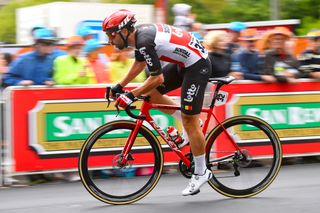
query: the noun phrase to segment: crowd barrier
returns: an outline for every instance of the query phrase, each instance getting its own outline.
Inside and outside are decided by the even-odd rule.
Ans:
[[[38,86],[30,87],[8,87],[3,91],[4,111],[4,138],[6,150],[1,150],[1,162],[6,164],[5,175],[12,176],[27,174],[68,171],[77,171],[79,149],[86,138],[94,129],[106,122],[116,119],[129,118],[123,111],[119,116],[115,116],[117,112],[112,103],[108,109],[104,99],[105,85],[82,86],[63,87],[57,86],[51,88]],[[227,117],[243,114],[250,114],[264,119],[275,128],[281,139],[285,157],[320,155],[320,82],[309,80],[301,80],[296,84],[283,84],[279,83],[271,84],[247,81],[236,82],[222,88],[228,103],[216,107],[216,115],[221,121]],[[179,129],[182,125],[170,116],[155,110],[152,114],[163,130],[170,125],[178,125]],[[164,148],[166,164],[176,163],[178,159],[173,153]],[[177,98],[179,94],[179,89],[168,94]],[[115,148],[116,144],[110,144],[103,148],[107,150]],[[253,146],[260,147],[256,142]],[[138,86],[133,84],[129,87]],[[250,137],[249,132],[246,137]]]
[[[4,181],[3,179],[4,173],[4,169],[3,169],[5,165],[4,160],[4,155],[3,148],[4,144],[3,127],[3,103],[2,92],[0,89],[0,186],[2,185]]]

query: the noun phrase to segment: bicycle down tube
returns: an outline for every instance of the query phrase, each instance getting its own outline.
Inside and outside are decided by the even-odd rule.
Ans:
[[[179,157],[185,164],[185,165],[190,166],[191,164],[190,160],[182,153],[177,146],[165,132],[156,123],[152,118],[149,113],[150,108],[159,109],[171,109],[180,110],[180,107],[176,106],[165,105],[151,104],[151,103],[147,101],[143,101],[140,111],[140,115],[138,116],[133,116],[138,119],[136,121],[136,126],[135,128],[130,134],[123,150],[122,154],[124,157],[121,163],[125,163],[125,162],[136,137],[138,132],[138,130],[142,125],[144,120],[148,122],[153,128],[163,139],[168,145]]]

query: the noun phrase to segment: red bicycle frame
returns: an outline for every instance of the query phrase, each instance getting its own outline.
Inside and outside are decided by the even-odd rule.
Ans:
[[[148,122],[164,140],[169,146],[179,157],[187,167],[190,167],[191,163],[190,161],[177,146],[165,132],[156,123],[150,115],[149,112],[150,109],[161,109],[178,110],[182,109],[178,106],[172,105],[154,104],[149,102],[149,100],[144,100],[141,107],[139,116],[134,117],[141,117],[136,119],[136,125],[134,129],[130,134],[127,141],[121,154],[122,158],[121,164],[126,165],[127,157],[133,145],[135,139],[138,133],[139,128],[143,125],[144,120]],[[227,131],[221,124],[221,123],[214,114],[213,111],[215,101],[218,95],[219,87],[217,86],[211,105],[207,108],[202,108],[201,112],[207,114],[206,119],[202,128],[204,136],[207,131],[211,117],[213,116],[218,125],[222,126],[225,133],[234,147],[241,152],[241,150]],[[130,112],[129,108],[126,113]]]

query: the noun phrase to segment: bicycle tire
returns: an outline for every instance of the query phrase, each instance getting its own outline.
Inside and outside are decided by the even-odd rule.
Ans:
[[[265,190],[274,180],[278,174],[281,166],[282,158],[282,147],[278,136],[274,129],[266,122],[256,117],[245,115],[239,115],[227,119],[213,129],[206,138],[206,161],[209,166],[215,164],[212,168],[217,170],[213,172],[213,178],[208,182],[211,187],[222,195],[233,198],[245,198],[253,196]],[[231,147],[222,148],[228,138],[224,132],[225,128],[237,144],[245,154],[242,160],[231,158],[233,159],[228,159],[228,155],[233,151]],[[251,129],[248,134],[257,134],[256,138],[260,137],[263,139],[247,140],[243,139],[246,133],[241,133],[246,129]],[[214,158],[223,159],[224,155],[226,159],[217,162]],[[256,176],[257,181],[253,180]],[[213,151],[219,149],[221,151]]]
[[[137,176],[129,178],[125,177],[111,177],[94,179],[93,174],[95,172],[111,172],[128,170],[128,168],[125,169],[121,168],[114,168],[114,160],[118,157],[117,153],[121,152],[123,147],[117,150],[113,149],[110,151],[96,152],[94,147],[103,142],[104,144],[110,134],[119,132],[132,131],[135,127],[137,123],[130,121],[112,121],[114,122],[107,123],[96,129],[87,139],[84,143],[80,151],[79,160],[79,172],[82,183],[88,192],[97,199],[105,203],[117,205],[126,204],[130,204],[141,199],[151,192],[158,182],[162,173],[163,167],[163,155],[160,143],[154,134],[147,127],[143,126],[139,129],[137,137],[147,145],[143,146],[148,148],[148,156],[154,160],[149,166],[149,168],[153,168],[150,178],[145,176]],[[109,165],[108,169],[102,170],[95,170],[91,168],[91,160],[96,160],[97,157],[108,159],[107,165],[112,164],[112,169]],[[145,153],[141,153],[141,148],[133,146],[130,153],[132,152],[132,161],[139,162],[141,159],[141,155],[145,156]],[[137,182],[141,181],[141,179],[146,181],[140,188],[140,186],[132,192],[127,193],[125,188],[131,188],[135,182],[130,182],[133,178],[137,178]],[[141,166],[138,162],[132,169],[139,169],[143,168],[143,163]],[[115,195],[115,193],[120,193],[121,189],[125,189],[122,195]],[[106,191],[111,190],[115,190],[111,193]],[[127,139],[123,139],[125,142]],[[116,155],[114,157],[110,155]]]

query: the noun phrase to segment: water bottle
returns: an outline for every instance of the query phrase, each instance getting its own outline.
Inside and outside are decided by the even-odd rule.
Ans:
[[[172,141],[175,142],[176,145],[178,145],[182,143],[183,141],[183,139],[176,128],[172,126],[170,126],[167,128],[167,132]]]

